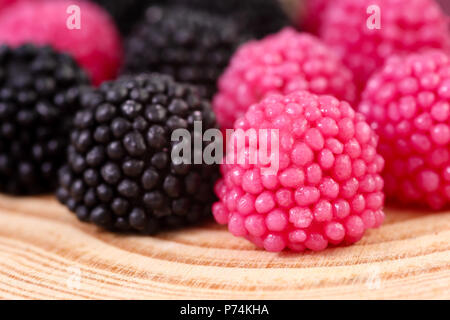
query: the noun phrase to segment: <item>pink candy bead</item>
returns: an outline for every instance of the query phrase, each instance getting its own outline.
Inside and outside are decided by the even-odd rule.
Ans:
[[[227,224],[230,232],[237,236],[244,237],[265,250],[277,252],[287,248],[294,251],[313,250],[317,251],[325,249],[328,245],[349,244],[359,240],[367,229],[378,227],[383,221],[383,180],[380,175],[384,162],[376,151],[378,140],[370,126],[365,122],[360,114],[354,112],[347,103],[328,96],[318,96],[302,90],[285,96],[276,94],[267,96],[259,103],[252,106],[245,116],[235,122],[242,130],[278,128],[281,142],[279,151],[280,167],[277,173],[269,175],[262,174],[263,165],[257,164],[244,168],[240,164],[228,163],[222,165],[223,179],[216,184],[216,193],[220,200],[213,207],[213,213],[218,223]],[[450,181],[450,163],[445,177]],[[434,179],[430,179],[426,187],[432,188]],[[423,172],[423,178],[429,179],[431,173]],[[258,121],[252,121],[253,115],[258,115]]]
[[[225,128],[232,128],[235,120],[244,115],[251,105],[258,102],[267,94],[276,93],[285,94],[300,90],[307,90],[319,94],[329,94],[352,103],[355,101],[356,91],[351,73],[332,52],[317,38],[309,34],[298,32],[291,28],[286,28],[281,31],[258,41],[252,41],[245,44],[234,55],[228,68],[218,82],[218,92],[213,101],[213,105],[219,124]],[[305,141],[313,148],[322,148],[323,140],[322,135],[330,135],[337,130],[336,125],[327,119],[323,126],[309,133],[309,137]],[[279,117],[280,105],[271,104],[265,112],[265,116],[270,119],[275,127],[285,126],[285,120],[290,118],[285,116]],[[314,121],[316,117],[322,117],[318,107],[307,106],[304,120]],[[306,122],[293,118],[295,123],[292,133],[296,135],[303,135]],[[287,115],[302,112],[300,105],[290,104]],[[256,123],[262,114],[257,115],[248,113],[246,117],[252,123]],[[322,128],[327,133],[319,133]]]
[[[380,137],[379,151],[386,161],[384,173],[386,184],[386,195],[392,200],[408,204],[426,205],[434,209],[439,209],[450,204],[450,184],[445,168],[450,167],[450,144],[449,97],[443,92],[450,82],[450,75],[444,71],[450,69],[450,58],[446,53],[436,50],[431,50],[420,54],[412,54],[401,59],[394,57],[388,60],[382,69],[370,79],[363,93],[359,110],[366,115],[368,120],[377,130]],[[362,175],[362,166],[354,164],[354,173],[361,174],[360,189],[367,192],[377,189],[380,182],[369,176]],[[366,198],[367,205],[375,212],[379,198],[374,195]],[[391,87],[392,94],[386,98],[380,87]],[[365,157],[371,157],[373,152],[369,150],[365,152]],[[400,74],[393,74],[392,70],[405,70]],[[371,167],[366,166],[366,175]]]
[[[410,0],[406,1],[392,0],[338,0],[334,1],[314,0],[308,0],[307,3],[318,1],[317,7],[308,4],[320,26],[314,26],[320,37],[340,55],[346,66],[353,71],[358,88],[362,90],[370,76],[382,65],[389,56],[396,54],[405,54],[431,48],[444,49],[450,49],[450,36],[448,30],[448,19],[439,6],[434,0]],[[428,89],[436,89],[436,78],[423,71],[423,77],[419,78],[402,76],[402,81],[397,84],[397,91],[403,95],[416,95],[420,84]],[[380,100],[389,99],[393,94],[392,87],[383,85],[378,87]],[[445,83],[441,83],[441,87],[436,91],[441,97],[450,96],[450,87]],[[389,69],[390,76],[401,75],[404,69]],[[379,8],[379,14],[373,9],[368,12],[368,8]],[[414,107],[405,111],[414,113]],[[321,9],[320,14],[316,9]],[[376,24],[379,17],[379,25]]]

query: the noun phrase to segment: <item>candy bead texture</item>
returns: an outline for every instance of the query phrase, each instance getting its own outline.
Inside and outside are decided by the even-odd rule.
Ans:
[[[238,27],[235,21],[210,13],[183,7],[149,6],[146,11],[144,19],[138,22],[130,35],[125,40],[125,58],[124,73],[157,72],[171,75],[177,81],[193,84],[199,87],[204,95],[209,99],[217,92],[216,82],[227,66],[232,55],[238,46],[248,38]]]
[[[202,163],[177,163],[172,156],[173,152],[182,142],[172,141],[172,133],[178,129],[186,129],[191,138],[199,131],[194,132],[194,122],[199,121],[202,125],[202,136],[205,130],[216,128],[215,117],[208,101],[193,86],[177,83],[170,76],[155,74],[141,74],[134,76],[124,76],[114,81],[106,82],[97,89],[93,89],[83,93],[80,99],[81,109],[74,117],[74,124],[68,149],[68,162],[59,172],[58,199],[82,221],[93,223],[100,227],[117,232],[153,234],[163,229],[176,228],[194,224],[211,217],[211,207],[215,200],[214,185],[219,175],[219,168],[216,164],[209,165]],[[213,142],[204,141],[199,143],[203,150]]]
[[[157,0],[162,4],[167,5],[167,3],[172,4],[186,6],[194,9],[216,14],[226,17],[228,20],[232,19],[237,23],[241,32],[248,33],[257,38],[261,38],[267,35],[278,31],[284,27],[290,24],[289,18],[284,11],[279,0]]]
[[[380,136],[379,151],[386,161],[384,173],[386,197],[406,204],[423,205],[438,209],[448,206],[450,199],[450,82],[450,59],[448,55],[440,51],[433,50],[422,54],[412,54],[405,57],[391,57],[382,69],[370,79],[363,93],[359,110],[364,114]]]
[[[243,115],[251,105],[260,101],[266,95],[272,93],[286,94],[298,90],[307,90],[317,94],[329,94],[352,103],[355,98],[355,90],[352,73],[340,61],[329,48],[314,36],[304,33],[300,33],[291,28],[286,28],[276,34],[271,35],[259,41],[252,41],[245,44],[235,53],[229,66],[219,80],[218,85],[219,89],[213,101],[213,105],[220,125],[225,128],[232,128],[234,121]]]
[[[65,161],[66,148],[68,143],[72,119],[78,108],[77,99],[81,88],[90,85],[87,76],[70,56],[60,53],[49,47],[38,47],[28,44],[15,48],[0,44],[0,192],[18,195],[34,195],[54,191],[57,183],[57,172],[59,168]]]
[[[417,50],[435,48],[448,50],[450,46],[449,20],[435,0],[410,0],[406,1],[392,0],[336,0],[329,2],[321,20],[320,37],[337,52],[344,62],[353,72],[359,91],[363,90],[366,82],[373,73],[382,66],[387,58],[394,54],[405,54],[417,52]],[[379,6],[379,15],[374,11],[367,13],[369,7]],[[379,17],[380,26],[375,25]]]
[[[243,130],[234,132],[228,145],[228,154],[235,147],[235,157],[247,150],[239,148],[236,142],[240,134],[248,134],[251,129],[279,129],[279,168],[276,174],[262,171],[267,165],[248,161],[222,164],[221,169],[223,177],[214,188],[220,200],[213,205],[213,214],[218,223],[227,225],[233,235],[246,238],[259,247],[269,251],[280,251],[286,248],[299,252],[306,249],[320,251],[331,245],[350,244],[360,240],[367,229],[379,227],[384,219],[383,206],[383,180],[380,174],[385,161],[376,151],[378,138],[361,114],[355,112],[349,104],[330,96],[319,96],[303,91],[284,96],[276,94],[268,96],[250,108],[245,115],[236,121],[235,128]],[[252,139],[257,139],[255,146],[261,146],[260,135],[248,135],[247,146],[252,146]]]

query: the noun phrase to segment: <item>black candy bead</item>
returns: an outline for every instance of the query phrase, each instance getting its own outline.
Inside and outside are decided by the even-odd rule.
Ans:
[[[202,94],[210,99],[216,91],[216,83],[229,61],[236,48],[243,42],[252,37],[244,30],[239,30],[238,25],[235,20],[214,13],[198,10],[194,7],[176,6],[152,6],[148,7],[142,20],[139,21],[125,41],[125,59],[124,74],[131,74],[144,71],[158,72],[170,75],[176,80],[197,85]],[[188,102],[183,99],[173,99],[168,105],[167,98],[153,97],[151,107],[146,106],[146,119],[163,121],[165,115],[157,105],[161,104],[173,115],[183,116],[189,111]],[[173,86],[170,94],[177,98],[183,95],[183,86]]]
[[[173,146],[170,141],[172,131],[179,126],[184,127],[193,135],[193,123],[187,119],[210,119],[203,124],[202,130],[216,128],[209,104],[195,87],[176,83],[171,77],[158,74],[142,74],[134,76],[124,76],[115,81],[104,83],[99,88],[82,92],[79,98],[81,110],[76,114],[69,147],[67,164],[60,171],[59,180],[58,199],[77,215],[80,220],[89,221],[106,229],[119,232],[137,232],[147,234],[153,234],[164,228],[172,228],[196,223],[210,216],[211,206],[215,200],[213,186],[219,175],[217,165],[187,164],[172,164],[171,156]],[[7,160],[0,158],[0,168],[8,165]],[[24,176],[30,170],[23,165]],[[35,153],[40,154],[40,149],[36,148]],[[6,106],[0,112],[6,113]]]
[[[0,45],[0,192],[18,195],[31,195],[52,192],[57,186],[58,169],[66,162],[66,149],[71,139],[70,134],[73,118],[79,107],[78,98],[82,90],[87,89],[88,79],[86,75],[73,59],[66,55],[59,53],[48,46],[40,47],[29,44],[25,44],[14,49],[4,45]],[[92,137],[89,131],[81,130],[72,139],[73,146],[77,152],[83,152],[89,149],[92,143]],[[72,159],[74,171],[80,172],[85,168],[86,164],[82,159],[74,155]],[[90,122],[89,115],[82,114],[75,119],[81,129],[85,124]],[[61,70],[72,73],[71,77],[61,79]],[[77,189],[73,196],[79,200],[81,191]],[[79,209],[80,216],[84,215],[86,209]]]

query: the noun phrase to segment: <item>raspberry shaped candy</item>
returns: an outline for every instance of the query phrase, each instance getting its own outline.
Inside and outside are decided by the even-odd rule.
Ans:
[[[305,0],[301,1],[298,7],[298,13],[296,18],[300,21],[295,22],[298,26],[303,27],[308,31],[314,33],[312,34],[317,34],[320,29],[322,22],[323,16],[328,6],[328,4],[332,2],[328,0]],[[340,0],[333,0],[338,1]]]
[[[213,214],[219,224],[228,224],[229,231],[236,236],[245,237],[256,245],[269,251],[281,251],[287,247],[294,251],[312,250],[319,251],[330,245],[349,244],[358,241],[367,229],[380,226],[384,218],[383,207],[383,181],[380,175],[384,161],[376,151],[378,138],[360,114],[355,112],[347,102],[342,102],[331,96],[319,96],[303,91],[284,96],[275,94],[266,97],[259,103],[252,106],[244,116],[236,121],[235,130],[227,144],[227,162],[221,168],[224,177],[216,185],[215,189],[220,201],[213,205]],[[248,161],[252,156],[251,150],[259,155],[268,153],[264,149],[266,137],[276,138],[272,130],[278,130],[278,149],[269,149],[270,155],[278,154],[278,173],[265,171],[269,166],[260,160],[252,162]],[[246,148],[239,147],[238,142],[245,134],[247,138]],[[231,152],[238,159],[246,161],[228,161]],[[275,156],[269,164],[276,169]]]
[[[159,0],[160,2],[188,6],[194,9],[201,10],[220,15],[233,20],[238,24],[241,31],[256,37],[261,38],[267,35],[278,31],[284,27],[290,24],[289,20],[278,0],[190,0]]]
[[[0,12],[5,8],[11,4],[17,1],[18,0],[0,0]]]
[[[213,190],[215,181],[219,174],[218,165],[194,164],[178,164],[172,160],[172,153],[179,143],[172,141],[172,133],[178,129],[186,129],[193,136],[194,121],[201,121],[203,131],[216,127],[215,118],[209,103],[192,87],[174,82],[170,76],[154,74],[142,74],[137,76],[124,76],[113,82],[106,82],[97,90],[85,92],[81,98],[82,109],[76,114],[69,148],[68,163],[60,172],[60,186],[57,192],[58,199],[75,213],[80,220],[92,222],[101,227],[116,231],[139,232],[146,234],[152,234],[165,227],[178,227],[197,222],[211,215],[211,206],[215,199]],[[210,143],[204,142],[202,146],[206,147]]]
[[[32,1],[28,0],[22,0],[4,9],[0,14],[0,43],[5,43],[12,46],[17,46],[24,43],[29,42],[39,45],[50,45],[60,51],[70,53],[81,66],[86,70],[94,84],[99,85],[102,81],[114,78],[117,74],[122,61],[122,50],[120,36],[111,18],[102,8],[88,1],[66,0],[53,1],[49,0]],[[75,16],[71,19],[71,14],[67,13],[69,8],[73,8],[77,5],[80,9],[79,30],[76,24],[77,20]]]
[[[450,59],[448,55],[438,50],[432,50],[421,54],[412,54],[405,57],[391,57],[382,69],[370,79],[363,93],[359,109],[364,114],[380,136],[379,151],[386,161],[384,173],[386,197],[403,203],[412,204],[427,205],[434,209],[439,209],[450,204]]]
[[[416,52],[421,49],[433,48],[449,50],[450,40],[448,19],[439,6],[434,0],[410,0],[406,1],[392,0],[337,0],[330,2],[324,15],[320,32],[321,38],[337,52],[346,64],[354,73],[356,82],[361,91],[364,87],[366,82],[373,72],[384,64],[386,58],[394,54],[404,54]],[[376,9],[368,14],[368,7],[379,6],[379,17]],[[378,16],[380,24],[376,24]]]
[[[69,141],[69,131],[71,120],[78,107],[76,100],[79,92],[79,86],[83,86],[88,84],[87,76],[71,57],[56,52],[50,47],[35,47],[31,45],[24,45],[14,49],[1,45],[0,50],[0,192],[5,192],[17,195],[26,195],[44,193],[54,190],[57,180],[57,172],[59,168],[65,161],[66,147]]]
[[[227,128],[232,128],[234,121],[245,113],[251,105],[260,101],[266,94],[275,93],[286,94],[298,90],[307,90],[317,94],[329,94],[352,103],[355,98],[356,91],[351,73],[330,50],[320,40],[313,36],[305,33],[299,33],[291,28],[287,28],[274,35],[271,35],[260,41],[252,41],[242,46],[233,57],[229,66],[219,80],[219,91],[214,98],[213,104],[220,126]]]
[[[449,2],[446,0],[438,0],[438,2],[441,6],[443,9],[445,13],[450,14],[450,2]]]
[[[127,39],[126,48],[126,54],[125,73],[133,73],[145,71],[159,72],[173,76],[175,80],[197,85],[209,99],[216,92],[216,81],[225,68],[234,50],[241,42],[241,37],[235,24],[223,18],[204,12],[178,7],[166,7],[152,6],[147,9],[145,19],[137,25],[131,36]]]

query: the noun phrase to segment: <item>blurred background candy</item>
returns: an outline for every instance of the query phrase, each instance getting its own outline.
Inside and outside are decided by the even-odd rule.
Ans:
[[[249,37],[241,32],[233,19],[227,19],[218,15],[194,9],[175,6],[176,7],[151,6],[146,10],[144,19],[135,26],[132,33],[126,39],[125,51],[126,55],[124,69],[124,73],[137,73],[147,71],[161,72],[173,76],[176,80],[197,85],[204,95],[210,98],[216,91],[216,81],[227,65],[231,56],[236,48]]]
[[[213,105],[220,125],[225,128],[231,128],[235,120],[243,115],[251,105],[258,102],[269,93],[278,93],[285,94],[300,90],[308,90],[313,93],[322,94],[329,94],[351,103],[355,102],[356,90],[353,81],[353,76],[349,69],[343,65],[339,59],[321,40],[310,34],[298,32],[291,28],[286,28],[276,34],[270,35],[259,41],[251,41],[241,46],[233,57],[231,62],[218,82],[219,89],[213,101]]]
[[[114,18],[123,34],[128,34],[137,20],[141,19],[146,8],[152,5],[168,5],[166,6],[178,5],[193,9],[220,15],[238,24],[241,31],[251,34],[256,37],[262,37],[268,34],[276,31],[290,23],[288,18],[278,0],[195,0],[116,0],[112,1],[108,0],[92,0],[103,6]]]
[[[11,4],[17,1],[18,0],[0,0],[0,13],[1,11],[2,10]]]
[[[283,27],[290,24],[289,19],[282,6],[280,0],[166,0],[161,0],[164,3],[183,5],[193,8],[221,15],[228,19],[232,19],[238,24],[241,31],[250,34],[255,37],[260,38],[268,34],[278,31]]]
[[[73,0],[19,0],[0,11],[0,43],[5,43],[14,46],[27,42],[43,45],[50,44],[56,49],[71,54],[81,66],[85,68],[93,83],[98,85],[105,80],[113,79],[117,76],[123,55],[120,36],[112,19],[102,8],[92,2]],[[78,5],[81,10],[81,29],[70,30],[67,26],[68,15],[67,8],[72,5]]]
[[[410,0],[406,1],[390,0],[338,0],[330,2],[323,16],[319,34],[324,41],[342,58],[344,62],[354,73],[357,86],[361,90],[372,73],[384,63],[385,59],[394,54],[406,54],[429,48],[438,48],[448,50],[450,46],[449,20],[437,3],[433,0]],[[370,5],[377,5],[380,9],[381,22],[379,28],[369,28],[368,23],[370,15],[366,11]]]
[[[70,56],[56,52],[52,47],[39,47],[29,44],[25,44],[16,48],[0,45],[0,191],[17,195],[26,195],[50,192],[56,187],[57,181],[56,177],[59,167],[64,164],[72,117],[79,107],[77,98],[81,86],[88,86],[88,79],[85,73]]]
[[[294,4],[294,9],[296,14],[294,16],[295,25],[301,28],[304,28],[305,30],[314,34],[317,34],[322,23],[322,17],[328,6],[331,1],[329,0],[304,0],[297,1],[295,0],[290,2]]]
[[[122,34],[126,35],[130,32],[133,26],[137,20],[141,19],[145,10],[148,6],[156,3],[163,0],[92,0],[106,9],[113,18]]]
[[[450,203],[450,62],[450,57],[445,52],[432,50],[420,54],[414,53],[404,57],[390,57],[382,69],[370,78],[362,95],[362,101],[359,108],[380,137],[379,152],[385,159],[386,163],[384,173],[386,195],[389,199],[408,205],[414,204],[428,206],[434,209],[441,209]]]
[[[444,10],[444,11],[448,16],[450,13],[450,1],[446,0],[437,0],[440,5],[441,5]]]

